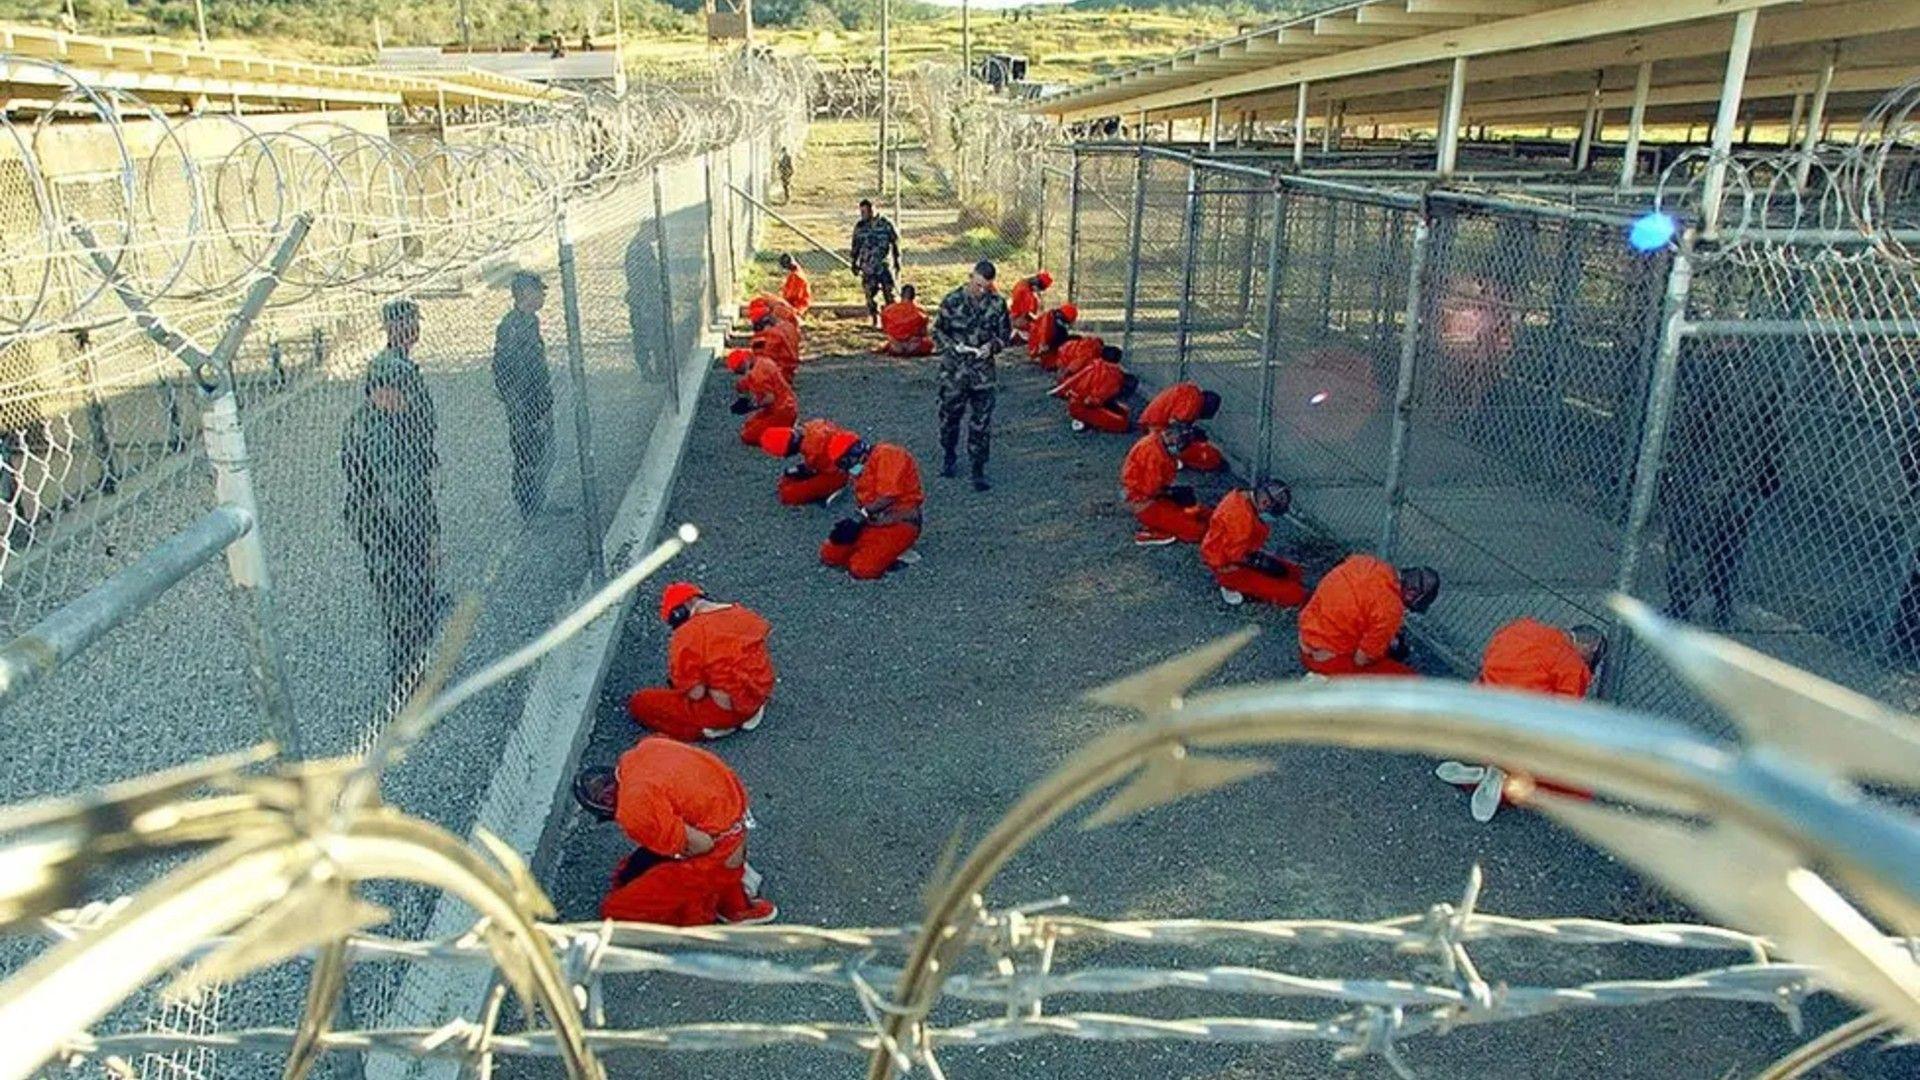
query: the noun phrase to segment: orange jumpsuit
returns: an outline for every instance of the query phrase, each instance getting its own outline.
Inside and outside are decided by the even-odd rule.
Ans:
[[[1017,332],[1023,333],[1030,330],[1040,312],[1040,300],[1038,294],[1033,287],[1031,279],[1023,277],[1014,284],[1008,298],[1008,308],[1012,329]]]
[[[776,674],[766,645],[771,628],[764,618],[743,606],[731,604],[695,614],[674,630],[668,648],[668,687],[638,689],[627,701],[628,712],[637,722],[672,738],[690,742],[702,738],[704,730],[727,731],[737,727],[763,708],[774,687]],[[715,703],[713,691],[724,693],[730,700],[727,708]],[[689,695],[697,686],[706,688],[697,699]]]
[[[1418,675],[1412,668],[1385,655],[1402,628],[1405,612],[1397,570],[1382,560],[1358,553],[1347,558],[1323,578],[1300,613],[1298,621],[1302,661],[1308,670],[1327,675]],[[1355,662],[1355,653],[1365,653],[1372,661],[1363,667]]]
[[[797,398],[776,362],[763,355],[755,355],[745,374],[735,382],[735,391],[753,400],[757,408],[747,415],[740,431],[740,438],[743,444],[757,447],[764,432],[769,428],[793,426],[798,416]]]
[[[1174,423],[1193,425],[1199,421],[1202,407],[1202,391],[1196,383],[1180,382],[1168,386],[1153,398],[1141,412],[1139,422],[1143,428],[1150,431],[1162,429]],[[1192,442],[1182,451],[1180,459],[1186,467],[1209,472],[1224,469],[1225,461],[1219,449],[1203,438]]]
[[[1037,317],[1028,338],[1028,356],[1045,369],[1054,370],[1058,365],[1056,350],[1066,341],[1071,323],[1060,316],[1059,309],[1050,309]]]
[[[614,820],[639,847],[616,871],[612,889],[600,906],[603,918],[680,926],[706,925],[743,914],[750,904],[743,884],[748,796],[740,780],[726,764],[708,751],[658,737],[645,737],[620,757],[616,769],[618,786]],[[713,850],[697,856],[681,856],[687,847],[686,827],[690,825],[715,839]]]
[[[1566,631],[1523,616],[1499,628],[1488,642],[1478,680],[1479,684],[1575,698],[1586,697],[1594,674]],[[1534,783],[1549,791],[1581,799],[1591,799],[1589,791],[1536,776]]]
[[[799,347],[797,331],[788,324],[775,320],[772,325],[753,334],[750,340],[749,347],[752,351],[772,359],[790,384],[795,380],[799,363]]]
[[[1086,335],[1069,340],[1055,352],[1056,369],[1063,378],[1073,375],[1095,361],[1101,359],[1105,342],[1096,335]]]
[[[929,320],[916,302],[902,299],[884,307],[880,313],[880,323],[887,340],[875,348],[875,352],[887,355],[910,357],[933,355],[934,345],[928,333]]]
[[[1112,433],[1124,433],[1129,430],[1131,418],[1129,408],[1116,400],[1123,391],[1126,372],[1121,365],[1101,359],[1097,359],[1061,381],[1053,392],[1066,400],[1069,416],[1095,430]]]
[[[1200,545],[1201,560],[1212,570],[1219,585],[1255,600],[1294,608],[1305,602],[1304,573],[1301,567],[1287,560],[1279,560],[1281,571],[1277,573],[1247,565],[1247,557],[1263,550],[1270,535],[1270,528],[1260,517],[1251,494],[1236,489],[1224,496],[1214,509],[1209,527]]]
[[[1163,536],[1170,535],[1185,543],[1199,543],[1206,534],[1211,511],[1207,505],[1181,506],[1165,494],[1177,475],[1176,460],[1163,443],[1160,434],[1150,431],[1134,444],[1123,463],[1121,477],[1123,496],[1132,507],[1143,529]]]
[[[783,505],[796,506],[823,501],[844,486],[849,478],[829,454],[828,447],[833,437],[844,430],[826,419],[815,419],[800,426],[800,463],[809,474],[804,476],[782,475],[778,483],[778,498]]]
[[[880,578],[914,545],[921,531],[923,492],[917,462],[905,448],[882,442],[873,447],[860,474],[854,480],[853,491],[857,504],[870,518],[851,543],[835,543],[831,538],[821,547],[820,558],[826,565],[847,569],[854,578],[868,580]]]
[[[811,304],[811,291],[809,283],[798,267],[788,272],[781,287],[781,298],[792,310],[797,317],[804,314]]]

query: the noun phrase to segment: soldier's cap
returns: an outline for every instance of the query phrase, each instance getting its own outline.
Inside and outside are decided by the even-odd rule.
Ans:
[[[992,261],[983,258],[975,264],[972,272],[987,281],[994,281],[998,272]]]
[[[388,323],[407,321],[418,321],[420,316],[420,310],[417,303],[409,299],[398,299],[387,302],[382,308],[382,320]]]
[[[543,278],[534,272],[522,270],[514,273],[509,282],[510,291],[515,295],[519,295],[529,290],[545,290],[546,286]]]
[[[795,429],[791,427],[776,427],[764,430],[758,443],[763,452],[772,457],[785,457],[797,452],[799,443]]]
[[[416,370],[410,361],[393,351],[383,351],[370,362],[364,382],[368,390],[402,386],[414,376]]]
[[[689,582],[680,581],[669,584],[663,591],[660,604],[660,618],[664,621],[668,621],[675,610],[705,595],[699,587]]]

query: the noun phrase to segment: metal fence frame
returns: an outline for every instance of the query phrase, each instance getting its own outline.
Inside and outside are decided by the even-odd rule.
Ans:
[[[1289,173],[1282,162],[1154,145],[1081,143],[1052,152],[1036,171],[1044,205],[1066,204],[1042,257],[1065,266],[1065,295],[1081,305],[1083,332],[1119,337],[1132,367],[1149,386],[1184,378],[1212,384],[1252,417],[1216,418],[1215,438],[1243,476],[1289,481],[1297,520],[1351,547],[1410,562],[1429,561],[1449,543],[1463,553],[1437,607],[1415,623],[1424,640],[1457,669],[1474,672],[1487,633],[1511,617],[1604,624],[1614,647],[1601,679],[1602,695],[1665,710],[1726,734],[1726,722],[1631,651],[1628,636],[1603,603],[1615,590],[1656,602],[1664,592],[1651,570],[1672,543],[1661,501],[1661,475],[1674,467],[1675,378],[1688,342],[1875,335],[1892,355],[1920,354],[1920,329],[1912,311],[1845,310],[1846,297],[1781,318],[1725,317],[1695,294],[1700,263],[1739,268],[1743,260],[1691,244],[1641,255],[1624,243],[1633,207],[1570,205],[1443,189],[1396,173]],[[1373,395],[1348,422],[1368,425],[1322,457],[1341,468],[1318,468],[1296,393],[1323,351],[1345,352]],[[1531,380],[1526,397],[1499,386],[1463,410],[1444,381],[1474,378],[1451,351],[1464,323],[1509,351],[1531,351],[1540,371],[1487,377],[1495,381]],[[1880,649],[1822,641],[1822,652],[1855,651],[1845,662],[1810,663],[1804,648],[1790,658],[1827,676],[1885,696],[1896,683]],[[1212,278],[1226,278],[1244,308],[1229,324],[1240,378],[1207,364],[1221,345],[1199,341]],[[1504,529],[1546,546],[1570,529],[1560,511],[1593,519],[1569,574],[1488,538]],[[1765,651],[1793,616],[1752,605],[1745,641]],[[1212,176],[1242,185],[1244,228],[1222,227]],[[1448,484],[1449,454],[1474,457],[1498,482]],[[1771,242],[1807,262],[1797,245],[1830,244],[1837,238],[1749,232],[1743,243]],[[1507,278],[1490,298],[1476,299],[1477,274]],[[1472,436],[1473,425],[1502,427],[1497,448]],[[1884,286],[1856,304],[1886,303],[1899,286]],[[1859,260],[1820,263],[1840,275]],[[1123,233],[1112,219],[1121,205],[1130,211]]]

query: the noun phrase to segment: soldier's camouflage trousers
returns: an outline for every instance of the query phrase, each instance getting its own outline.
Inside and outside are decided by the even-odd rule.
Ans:
[[[978,473],[984,470],[990,453],[992,419],[997,397],[996,386],[968,387],[944,379],[940,383],[938,397],[941,447],[947,456],[952,458],[957,448],[962,417],[967,416],[967,447],[973,470]]]

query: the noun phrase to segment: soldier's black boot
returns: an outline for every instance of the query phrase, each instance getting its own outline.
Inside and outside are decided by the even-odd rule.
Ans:
[[[940,475],[945,478],[954,478],[957,474],[957,466],[956,455],[953,450],[946,450],[944,454],[943,463],[940,470]]]
[[[972,487],[978,492],[985,492],[991,490],[992,485],[986,476],[983,465],[975,465],[972,471]]]

